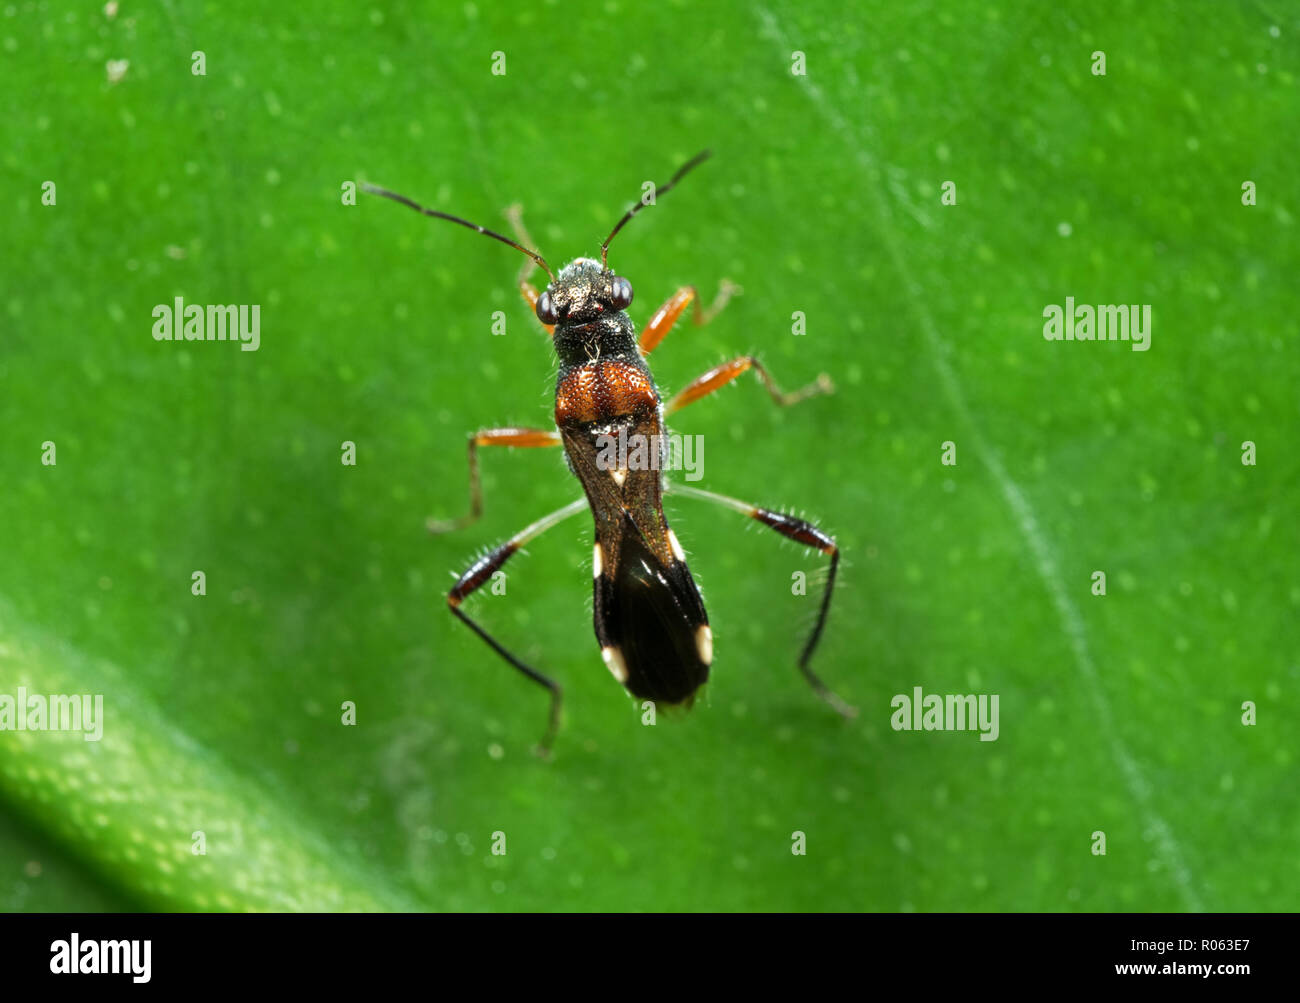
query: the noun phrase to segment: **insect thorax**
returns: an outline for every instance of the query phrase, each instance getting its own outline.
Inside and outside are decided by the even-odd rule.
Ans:
[[[590,321],[577,323],[562,323],[556,326],[553,338],[555,350],[562,364],[571,365],[602,358],[639,356],[636,347],[634,328],[626,312],[610,312]]]

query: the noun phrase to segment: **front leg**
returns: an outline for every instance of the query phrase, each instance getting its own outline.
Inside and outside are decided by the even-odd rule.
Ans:
[[[517,281],[521,294],[535,315],[540,292],[528,280],[537,266],[535,262],[529,260],[521,268]],[[506,209],[505,214],[514,232],[522,244],[529,247],[536,247],[523,224],[521,204],[516,203]],[[554,334],[554,324],[541,324],[549,334]]]

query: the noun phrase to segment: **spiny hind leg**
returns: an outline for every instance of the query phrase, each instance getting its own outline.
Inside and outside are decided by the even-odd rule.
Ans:
[[[811,658],[820,640],[827,620],[838,569],[840,553],[834,539],[805,520],[758,507],[739,500],[686,485],[667,483],[666,488],[669,492],[718,504],[748,516],[804,546],[817,549],[830,558],[829,574],[823,592],[815,624],[801,652],[798,663],[800,670],[816,693],[837,712],[847,718],[856,717],[857,710],[828,688],[810,667]]]
[[[462,601],[483,586],[525,544],[560,522],[588,508],[587,500],[583,497],[538,520],[474,562],[459,578],[447,597],[449,609],[510,665],[534,682],[544,687],[550,692],[551,698],[548,726],[538,747],[539,754],[547,756],[559,728],[562,704],[562,689],[558,683],[520,659],[508,650],[461,608]]]

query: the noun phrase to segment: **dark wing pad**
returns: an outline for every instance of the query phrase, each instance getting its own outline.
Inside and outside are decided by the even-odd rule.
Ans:
[[[596,634],[602,646],[616,649],[626,669],[625,687],[636,697],[669,705],[687,702],[708,679],[711,644],[707,618],[699,592],[685,563],[675,560],[666,565],[657,558],[629,517],[625,517],[618,541],[619,553],[610,570],[596,579],[594,607]]]

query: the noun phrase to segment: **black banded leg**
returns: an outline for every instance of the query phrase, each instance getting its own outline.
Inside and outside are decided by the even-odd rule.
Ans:
[[[525,663],[509,651],[460,608],[463,600],[481,587],[525,544],[560,522],[588,508],[587,500],[583,497],[533,523],[479,559],[463,573],[447,596],[447,603],[452,613],[466,624],[498,654],[511,665],[530,679],[549,690],[552,695],[548,727],[537,750],[543,756],[547,755],[559,728],[562,699],[562,690],[557,682]]]
[[[483,429],[469,436],[467,449],[470,489],[470,511],[466,516],[444,520],[429,518],[426,523],[429,532],[439,534],[464,528],[481,518],[483,505],[478,452],[479,446],[509,446],[521,448],[534,448],[558,446],[562,443],[558,431],[515,427]]]
[[[799,668],[816,693],[837,712],[847,718],[856,717],[857,710],[828,688],[810,668],[811,658],[820,640],[827,620],[838,568],[840,554],[834,539],[805,520],[764,509],[732,498],[686,485],[665,482],[665,490],[671,493],[716,503],[750,517],[805,546],[817,549],[830,557],[829,573],[815,624],[799,658]]]

